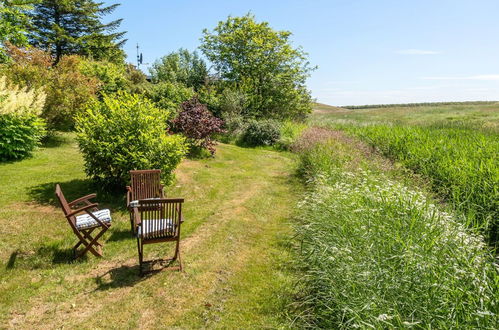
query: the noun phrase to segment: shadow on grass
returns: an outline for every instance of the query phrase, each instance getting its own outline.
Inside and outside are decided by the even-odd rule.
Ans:
[[[91,179],[76,179],[64,182],[52,182],[36,185],[29,188],[28,195],[35,201],[41,204],[59,207],[59,203],[55,195],[55,185],[59,183],[66,198],[69,202],[78,198],[92,193],[96,193],[97,197],[91,201],[101,204],[100,208],[109,207],[112,211],[117,210],[122,211],[126,209],[125,193],[125,189],[105,190],[101,186],[97,185]]]
[[[95,281],[97,285],[96,290],[104,291],[109,289],[132,286],[148,277],[140,276],[140,270],[138,265],[131,266],[123,265],[120,267],[112,269],[105,273],[99,276],[95,277]]]
[[[55,148],[60,146],[71,142],[71,139],[70,139],[66,136],[58,133],[50,131],[45,138],[42,139],[42,147],[47,148]]]
[[[130,229],[126,229],[114,230],[111,229],[110,231],[112,232],[110,237],[107,240],[107,242],[112,242],[126,240],[131,239],[135,239],[135,236],[131,234],[131,230]]]
[[[84,262],[89,258],[85,255],[75,260],[73,257],[73,250],[70,248],[60,248],[58,243],[40,247],[36,252],[28,252],[17,250],[11,253],[6,265],[6,269],[26,269],[30,270],[51,268],[55,265],[60,264],[74,264]]]

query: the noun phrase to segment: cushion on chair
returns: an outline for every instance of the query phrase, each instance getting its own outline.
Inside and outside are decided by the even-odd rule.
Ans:
[[[137,236],[144,238],[156,238],[172,236],[175,234],[176,225],[174,223],[171,219],[157,219],[155,220],[143,220],[138,227]]]
[[[138,207],[139,205],[139,200],[134,200],[129,203],[129,207],[133,208],[134,207]],[[154,200],[159,198],[145,198],[147,199],[142,199],[145,200]],[[153,203],[152,205],[154,205]]]
[[[83,214],[76,217],[76,227],[79,229],[83,229],[97,226],[101,225],[93,218],[88,214]],[[108,209],[105,209],[94,212],[91,213],[96,216],[98,219],[107,224],[111,224],[111,219],[110,210]]]

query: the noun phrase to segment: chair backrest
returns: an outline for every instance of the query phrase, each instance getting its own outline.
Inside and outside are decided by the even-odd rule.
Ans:
[[[180,234],[180,224],[182,216],[182,204],[185,200],[182,198],[161,198],[163,199],[147,200],[140,200],[138,208],[141,218],[141,225],[144,230],[153,234],[149,234],[149,238],[153,238],[178,237]]]
[[[72,211],[61,189],[59,184],[56,184],[56,186],[55,193],[59,201],[64,214],[68,220],[72,225],[75,225],[76,220],[74,216],[72,216],[68,218],[68,214]]]
[[[158,198],[163,197],[161,194],[161,170],[130,170],[131,180],[131,190],[132,188],[131,196],[132,200],[137,200],[149,198]]]

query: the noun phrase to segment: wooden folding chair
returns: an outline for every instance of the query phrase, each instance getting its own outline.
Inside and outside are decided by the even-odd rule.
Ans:
[[[168,268],[175,270],[182,270],[182,265],[180,255],[180,229],[182,222],[182,204],[185,200],[181,198],[164,198],[153,200],[139,200],[138,206],[133,209],[135,218],[137,222],[137,241],[139,258],[140,272],[142,274],[144,244],[148,244],[172,241],[176,242],[175,253],[172,259],[162,260],[171,262],[178,261],[178,266]]]
[[[60,203],[65,216],[75,235],[78,237],[79,241],[73,248],[73,255],[75,259],[80,257],[89,251],[96,256],[102,256],[102,245],[97,240],[108,230],[111,225],[111,217],[109,209],[98,210],[98,203],[91,203],[89,200],[96,197],[96,194],[87,195],[68,203],[58,183],[56,186],[55,193]],[[83,250],[77,253],[77,249],[81,245],[85,246]],[[92,236],[93,231],[100,229],[96,236]]]
[[[127,192],[126,196],[127,204],[130,214],[131,228],[132,234],[136,235],[136,228],[137,230],[136,222],[133,217],[133,208],[137,206],[140,199],[151,199],[164,198],[163,187],[161,183],[161,170],[157,169],[153,169],[151,170],[134,170],[130,171],[131,185],[126,187]]]

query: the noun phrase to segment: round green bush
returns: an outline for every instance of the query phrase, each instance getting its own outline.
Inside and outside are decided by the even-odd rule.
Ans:
[[[174,178],[172,173],[188,150],[183,136],[169,134],[167,121],[171,118],[171,112],[156,107],[153,102],[143,97],[122,92],[112,96],[104,95],[102,102],[95,102],[82,114],[76,117],[77,140],[84,157],[86,174],[96,181],[108,186],[125,186],[129,181],[129,171],[136,169],[161,169],[163,182],[167,184]]]
[[[279,140],[280,136],[280,126],[278,122],[273,120],[259,120],[261,121],[252,120],[248,124],[242,136],[242,142],[248,145],[254,146],[258,146],[263,145],[268,146],[272,145]]]
[[[21,159],[29,156],[34,149],[39,145],[40,141],[45,135],[45,124],[44,120],[33,114],[23,115],[21,116],[13,114],[0,114],[0,161],[13,160]]]

